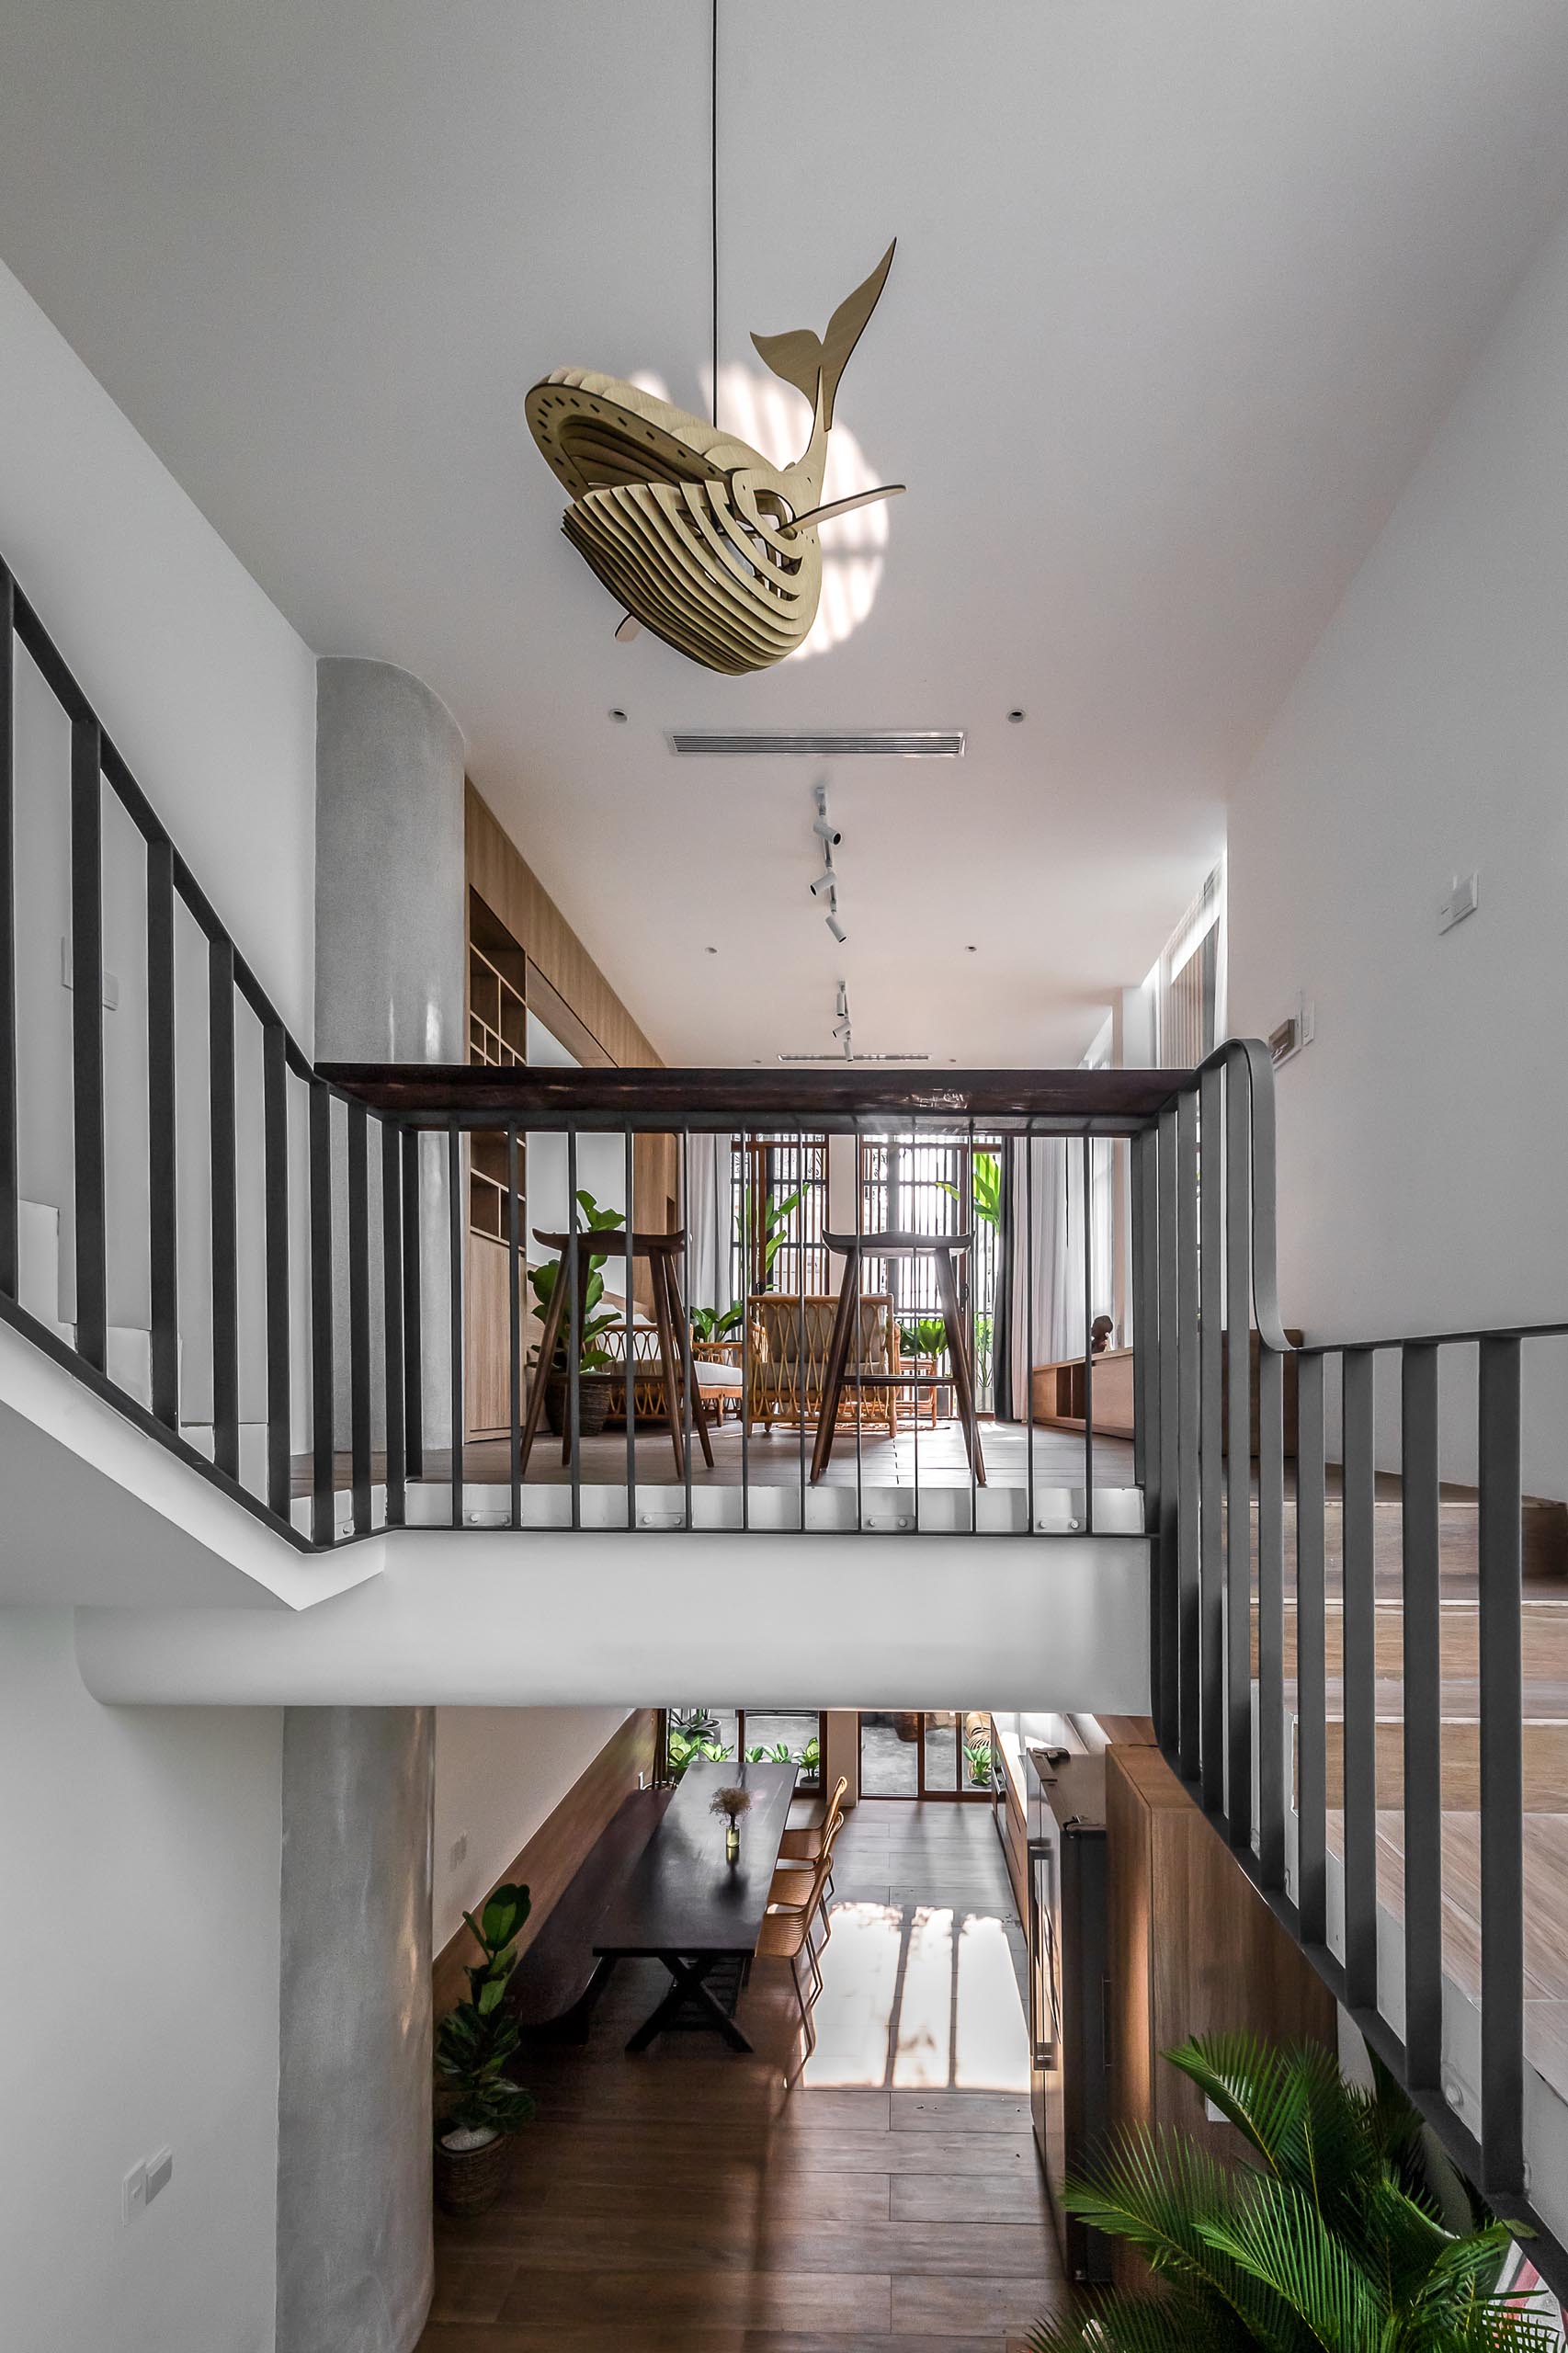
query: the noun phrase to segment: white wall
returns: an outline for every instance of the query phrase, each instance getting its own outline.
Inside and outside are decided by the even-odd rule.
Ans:
[[[98,2345],[119,2353],[260,2353],[273,2345],[278,2018],[281,1715],[278,1711],[114,1710],[89,1698],[76,1671],[68,1610],[0,1610],[0,1874],[6,1891],[6,1932],[0,1943],[0,2261],[6,2342],[36,2353],[77,2353]],[[121,2223],[121,2176],[165,2144],[175,2151],[174,2179],[136,2222]]]
[[[540,1708],[441,1708],[437,1712],[432,1912],[433,1947],[437,1952],[459,1928],[463,1909],[472,1909],[489,1891],[622,1723],[628,1711],[619,1707],[544,1707]],[[465,1857],[453,1861],[454,1845],[466,1838]]]
[[[1562,414],[1568,363],[1568,216],[1527,278],[1294,688],[1233,804],[1230,831],[1231,1022],[1234,1034],[1266,1034],[1306,995],[1315,1004],[1316,1040],[1278,1073],[1281,1301],[1286,1319],[1317,1338],[1398,1334],[1568,1315],[1568,451]],[[1568,1495],[1568,1383],[1558,1343],[1527,1361],[1527,1485]],[[1440,938],[1436,915],[1456,875],[1480,870],[1480,912]],[[1471,1406],[1455,1366],[1444,1470],[1465,1477]]]
[[[241,949],[307,1051],[312,1034],[315,658],[13,277],[0,265],[0,549]]]
[[[240,949],[307,1051],[313,1037],[315,658],[17,281],[0,266],[0,551]],[[62,983],[61,940],[69,931],[69,727],[31,663],[17,662],[19,1085],[23,1194],[62,1211],[61,1317],[74,1319],[68,1041],[72,998]],[[119,1005],[104,1015],[110,1323],[147,1324],[145,861],[140,837],[105,792],[105,964],[119,984]],[[210,1421],[205,947],[183,914],[177,936],[182,1419]],[[241,1206],[242,1415],[263,1415],[259,1029],[244,1010],[238,1017]],[[304,1358],[297,1353],[295,1392],[301,1397]]]

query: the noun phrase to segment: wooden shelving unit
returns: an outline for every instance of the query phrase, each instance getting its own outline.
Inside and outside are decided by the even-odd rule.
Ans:
[[[509,1413],[507,1323],[509,1313],[507,1146],[505,1131],[481,1131],[469,1138],[467,1435],[492,1436],[506,1428]],[[468,1041],[470,1063],[496,1068],[527,1067],[528,962],[524,949],[478,892],[470,889],[468,902]],[[517,1182],[520,1198],[526,1194],[526,1142],[520,1135],[517,1143]],[[519,1244],[526,1262],[526,1200],[519,1198]]]

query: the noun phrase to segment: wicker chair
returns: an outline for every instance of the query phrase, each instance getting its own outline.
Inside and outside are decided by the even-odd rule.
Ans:
[[[812,1875],[811,1891],[804,1904],[769,1911],[763,1918],[755,1951],[756,1958],[778,1958],[789,1961],[809,2050],[814,2046],[815,2033],[811,2016],[812,2006],[822,1989],[822,1978],[811,1940],[811,1929],[817,1910],[823,1907],[830,1859],[824,1857]],[[802,1952],[808,1957],[811,1972],[811,1991],[809,1995],[800,1975],[800,1959]]]
[[[809,1920],[814,1909],[820,1908],[825,1941],[832,1929],[826,1904],[831,1891],[833,1849],[844,1819],[842,1813],[827,1826],[819,1855],[807,1864],[780,1863],[773,1874],[769,1894],[769,1914],[805,1912]]]
[[[843,1801],[848,1790],[848,1778],[841,1775],[837,1779],[823,1818],[820,1822],[784,1831],[779,1848],[780,1860],[797,1866],[816,1864],[825,1849],[829,1851],[843,1820]],[[827,1893],[832,1894],[832,1878],[830,1870]]]
[[[749,1302],[750,1362],[746,1409],[748,1427],[798,1422],[814,1419],[822,1400],[837,1301],[829,1295],[756,1293]],[[863,1372],[883,1374],[900,1371],[899,1337],[891,1295],[865,1295],[859,1302],[858,1360]],[[896,1392],[880,1389],[864,1396],[864,1420],[885,1426],[892,1436],[897,1432]],[[846,1374],[841,1413],[852,1422],[855,1413],[854,1363]]]

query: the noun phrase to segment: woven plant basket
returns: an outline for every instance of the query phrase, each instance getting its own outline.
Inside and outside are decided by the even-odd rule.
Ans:
[[[513,2135],[504,2133],[479,2148],[458,2151],[448,2148],[437,2135],[434,2154],[434,2188],[437,2201],[444,2211],[454,2216],[472,2215],[486,2211],[496,2202],[506,2184],[513,2152]]]

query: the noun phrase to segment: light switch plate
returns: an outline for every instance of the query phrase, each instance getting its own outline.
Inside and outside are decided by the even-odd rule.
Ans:
[[[1479,904],[1478,873],[1472,873],[1465,877],[1455,878],[1449,896],[1438,911],[1438,933],[1446,933],[1476,911]]]
[[[174,2157],[172,2150],[165,2146],[147,2161],[145,2168],[145,2200],[149,2205],[168,2184],[172,2177]]]
[[[125,2174],[122,2182],[122,2222],[128,2225],[144,2211],[147,2196],[147,2168],[145,2163],[140,2163]]]

